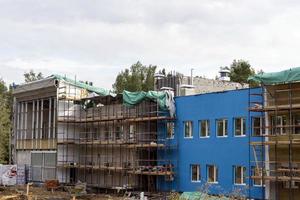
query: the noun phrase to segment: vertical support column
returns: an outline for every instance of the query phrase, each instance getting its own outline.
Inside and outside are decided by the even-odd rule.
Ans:
[[[40,128],[39,123],[39,108],[40,106],[39,101],[41,100],[37,100],[36,113],[36,131],[35,144],[35,148],[36,150],[38,146],[39,132],[39,126]]]
[[[48,129],[48,142],[47,140],[48,144],[49,145],[47,146],[52,148],[52,146],[50,146],[51,131],[52,119],[51,121],[52,117],[52,98],[49,98],[49,117],[48,122],[49,120]]]
[[[293,124],[292,119],[293,115],[292,114],[292,90],[291,83],[289,83],[289,87],[288,91],[289,91],[288,97],[289,111],[288,109],[289,119],[289,132],[288,130],[289,143],[288,148],[289,146],[289,177],[290,175],[289,180],[289,199],[293,199],[294,196],[292,188],[293,170],[293,159],[292,152],[293,154],[292,147],[293,149],[292,141],[293,143],[292,128]]]
[[[20,138],[20,148],[22,148],[23,150],[24,146],[23,147],[24,143],[23,137],[24,131],[24,102],[22,102],[21,105],[21,123]]]
[[[25,129],[26,131],[25,126],[25,122],[26,124],[25,117],[25,102],[23,102],[22,105],[22,126],[21,139],[22,149],[26,148],[25,147],[25,140],[24,142],[25,138]]]
[[[42,98],[41,103],[41,110],[40,114],[41,112],[40,116],[41,114],[40,121],[40,141],[39,143],[41,144],[39,144],[40,150],[41,148],[44,149],[43,144],[43,133],[44,129],[43,131],[44,127],[43,121],[44,107],[44,101]]]
[[[17,115],[16,113],[17,117],[17,121],[16,132],[15,138],[16,136],[16,149],[20,148],[19,147],[19,138],[20,124],[20,104],[19,102],[15,105],[17,105],[16,111],[17,109]]]
[[[20,116],[20,124],[19,139],[19,146],[20,144],[19,148],[23,148],[23,141],[24,125],[24,102],[21,102],[23,103],[19,103],[21,104],[21,108],[19,109],[21,109]]]
[[[24,125],[24,132],[23,139],[24,143],[23,148],[27,148],[28,147],[24,145],[26,145],[28,140],[27,141],[28,137],[27,139],[28,132],[28,128],[27,124],[28,118],[28,102],[26,102],[25,105],[25,114],[24,112],[25,117],[24,120],[25,118]]]
[[[53,104],[54,102],[53,108],[54,106],[53,113],[53,126],[52,130],[53,128],[52,137],[53,145],[54,147],[57,131],[56,132],[56,127],[57,111],[57,98],[54,98]]]
[[[35,102],[33,99],[32,104],[32,127],[31,132],[32,130],[31,141],[31,149],[33,149],[33,141],[35,137]]]
[[[269,146],[267,145],[264,146],[265,156],[265,161],[262,165],[262,176],[264,176],[264,169],[266,173],[266,176],[270,176],[270,163],[269,150]],[[271,195],[270,193],[271,183],[269,180],[264,180],[264,177],[263,180],[263,185],[265,181],[265,199],[270,199]],[[264,113],[265,117],[265,126],[263,127],[270,127],[270,120],[269,113],[267,112]],[[267,92],[265,88],[263,88],[263,93],[264,107],[267,106],[268,101]],[[267,137],[265,137],[265,142],[268,142],[269,140],[270,130],[271,129],[267,128],[265,130],[265,135],[267,135]],[[264,165],[266,166],[263,166]]]

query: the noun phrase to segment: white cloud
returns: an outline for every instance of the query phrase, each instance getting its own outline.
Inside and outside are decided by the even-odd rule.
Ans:
[[[44,1],[0,0],[0,75],[8,82],[22,82],[24,70],[34,69],[48,75],[55,73],[64,74],[94,81],[97,85],[110,88],[118,72],[139,60],[145,64],[154,64],[171,70],[175,70],[188,74],[191,67],[195,68],[195,74],[214,78],[220,66],[229,65],[233,59],[247,59],[255,68],[267,71],[275,71],[296,66],[300,63],[300,57],[297,55],[300,49],[300,15],[299,10],[300,2],[293,0],[256,0],[248,1],[230,0],[226,1],[216,0],[189,1],[181,0],[162,1],[108,0],[89,1],[77,0]]]

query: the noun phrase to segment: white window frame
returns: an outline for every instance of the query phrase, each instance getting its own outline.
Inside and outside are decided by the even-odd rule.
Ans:
[[[202,138],[209,138],[210,136],[210,120],[206,119],[202,120],[199,120],[199,137]],[[205,122],[206,125],[205,130],[206,131],[205,136],[202,136],[202,122]]]
[[[216,137],[222,138],[227,137],[228,137],[228,123],[228,119],[224,118],[219,118],[221,119],[217,119],[216,122]],[[222,121],[223,125],[223,132],[222,136],[219,136],[218,133],[218,122],[221,121]],[[227,129],[225,125],[225,124],[227,123]],[[225,134],[226,132],[227,134]]]
[[[217,184],[218,182],[218,167],[215,165],[207,165],[207,183],[213,184]],[[214,172],[213,177],[214,180],[213,181],[209,181],[210,173],[210,172],[209,168],[211,167],[213,167],[213,174]]]
[[[259,180],[260,184],[256,184],[255,181],[255,179],[252,179],[252,185],[255,187],[260,187],[264,186],[263,183],[262,179]],[[255,170],[258,168],[256,166],[252,166],[252,170],[250,171],[252,171],[252,175],[255,176],[256,176]],[[262,168],[259,168],[259,172],[258,176],[262,176]]]
[[[238,118],[234,118],[234,136],[237,137],[245,137],[246,135],[247,130],[246,126],[247,128],[246,119],[245,117],[236,117]],[[241,134],[239,135],[236,134],[236,120],[239,120],[239,123],[241,123]],[[245,126],[245,133],[244,130],[244,124]]]
[[[133,123],[129,125],[129,140],[131,141],[135,141],[136,139],[136,124]]]
[[[166,138],[169,139],[174,139],[175,131],[175,123],[173,122],[167,122],[166,125],[166,134],[167,132]],[[169,128],[170,124],[172,126],[171,129],[172,133],[170,138],[168,133],[170,126]]]
[[[235,165],[234,168],[234,173],[233,171],[234,178],[233,176],[234,180],[234,185],[246,185],[246,168],[245,166]],[[242,169],[240,170],[241,174],[240,173],[241,179],[241,183],[237,183],[236,180],[236,172],[238,168]]]
[[[273,126],[272,129],[273,129],[272,132],[273,135],[286,135],[288,133],[284,132],[284,130],[286,131],[284,127],[282,127],[283,125],[283,117],[286,117],[286,120],[288,120],[288,116],[286,115],[280,115],[276,116],[273,116],[272,123],[274,123],[276,123],[271,125]],[[277,129],[281,130],[280,131],[280,132],[281,133],[277,134]],[[278,125],[277,122],[278,122],[277,120],[278,118],[280,123]],[[278,128],[277,127],[277,126],[282,126]],[[275,129],[275,134],[273,132]],[[274,118],[275,118],[275,122],[274,122]]]
[[[183,131],[184,133],[184,138],[187,139],[192,139],[193,137],[193,121],[189,120],[183,122],[184,124],[183,130],[184,129]],[[190,134],[189,132],[189,136],[186,136],[185,132],[186,128],[186,123],[190,123],[191,126],[189,130]]]
[[[259,116],[255,117],[252,117],[252,136],[263,136],[263,127],[262,129],[263,123],[263,117]],[[253,126],[255,125],[254,122],[255,124],[255,119],[259,119],[260,120],[259,123],[260,123],[259,126],[259,135],[254,135],[256,129],[258,129],[258,128]]]
[[[201,169],[199,164],[192,164],[190,165],[191,175],[191,182],[200,182],[201,178],[201,170],[200,172]],[[197,168],[197,180],[193,180],[193,166],[196,166]]]

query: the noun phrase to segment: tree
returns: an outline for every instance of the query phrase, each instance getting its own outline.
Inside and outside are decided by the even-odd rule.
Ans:
[[[43,74],[40,72],[36,74],[33,70],[28,71],[30,72],[25,72],[24,75],[25,81],[26,83],[38,80],[43,79]]]
[[[146,91],[153,90],[154,88],[154,74],[156,70],[157,66],[150,65],[148,66],[142,65],[142,63],[138,61],[137,63],[133,64],[130,68],[120,72],[117,76],[114,85],[113,83],[113,88],[115,92],[120,93],[124,90],[127,90],[132,92],[137,91]]]
[[[8,163],[9,157],[9,136],[11,128],[11,112],[10,108],[11,106],[9,104],[10,100],[9,100],[11,92],[7,90],[7,88],[3,80],[0,80],[0,129],[0,139],[1,137],[0,144],[0,162],[1,164]]]
[[[233,60],[233,62],[230,67],[230,72],[229,76],[231,81],[241,83],[248,83],[247,78],[255,74],[255,71],[251,66],[248,61],[246,61],[239,59],[241,60]]]

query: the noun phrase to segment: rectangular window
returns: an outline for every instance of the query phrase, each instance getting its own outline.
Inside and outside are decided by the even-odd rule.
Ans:
[[[263,179],[262,174],[262,168],[257,167],[253,166],[252,165],[252,171],[251,169],[252,173],[253,178],[252,176],[253,184],[255,186],[262,186],[262,177]]]
[[[263,118],[261,117],[253,117],[252,120],[252,129],[253,127],[252,131],[253,131],[252,135],[255,136],[262,136],[263,134],[263,127],[262,129],[263,123]]]
[[[200,137],[209,137],[210,133],[210,125],[209,120],[202,120],[199,122],[200,130]]]
[[[116,130],[116,140],[124,139],[123,138],[123,126],[121,125],[117,125],[116,128],[115,132]]]
[[[272,134],[275,135],[282,135],[286,134],[287,117],[286,115],[282,115],[280,116],[275,116],[277,117],[273,116],[272,119]]]
[[[192,138],[193,137],[192,130],[193,129],[192,125],[192,121],[188,121],[184,122],[184,137],[187,138]]]
[[[226,119],[221,119],[217,120],[217,136],[220,137],[226,137],[228,134],[228,120]]]
[[[174,137],[174,122],[167,122],[166,127],[167,125],[166,129],[167,127],[167,138],[169,139],[173,139]]]
[[[214,165],[207,165],[207,182],[210,183],[217,183],[218,181],[218,168]]]
[[[191,181],[194,182],[199,182],[200,180],[200,165],[192,164],[191,167]]]
[[[105,140],[109,140],[109,130],[108,126],[105,126],[104,128]]]
[[[293,116],[293,121],[294,127],[293,134],[300,134],[300,114],[296,114],[294,115]]]
[[[130,124],[129,129],[129,141],[131,141],[131,142],[135,140],[136,129],[136,125],[134,124]]]
[[[31,174],[32,181],[42,182],[46,180],[55,179],[56,175],[56,153],[54,152],[41,151],[39,152],[31,152],[31,170],[32,176]]]
[[[235,132],[235,136],[245,136],[246,132],[246,122],[245,118],[235,118],[234,120]]]
[[[234,166],[234,184],[241,185],[247,184],[246,183],[246,167],[240,166]]]

